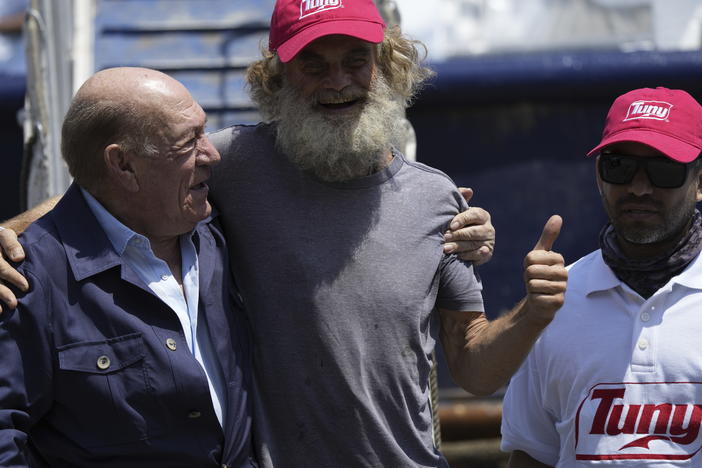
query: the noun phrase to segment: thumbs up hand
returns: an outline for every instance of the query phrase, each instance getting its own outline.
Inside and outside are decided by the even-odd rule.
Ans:
[[[550,322],[564,302],[568,273],[565,267],[563,256],[551,250],[560,232],[563,222],[560,216],[554,215],[546,222],[542,233],[533,250],[528,253],[524,261],[524,278],[527,294],[523,312],[530,318],[541,324],[546,324]]]

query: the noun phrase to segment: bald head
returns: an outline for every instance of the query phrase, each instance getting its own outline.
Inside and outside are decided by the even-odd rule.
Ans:
[[[158,151],[158,143],[162,137],[163,125],[159,125],[169,110],[192,98],[187,90],[180,82],[161,72],[144,68],[120,67],[100,71],[87,80],[77,92],[65,117],[62,130],[62,154],[75,181],[87,189],[99,186],[107,176],[103,156],[104,149],[111,144],[119,144],[124,150],[154,156]]]
[[[99,71],[85,82],[75,95],[75,100],[112,100],[117,102],[137,104],[145,112],[151,109],[163,108],[164,100],[174,100],[178,101],[190,95],[186,88],[179,82],[166,74],[152,69],[132,67],[119,67]]]

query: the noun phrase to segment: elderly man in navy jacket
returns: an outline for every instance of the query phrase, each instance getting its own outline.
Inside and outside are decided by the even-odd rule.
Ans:
[[[0,316],[0,466],[43,466],[159,467],[256,466],[251,455],[249,386],[250,370],[247,328],[229,271],[225,244],[207,199],[207,180],[220,155],[204,135],[205,113],[180,83],[161,73],[149,69],[117,68],[96,73],[78,92],[64,120],[62,152],[75,181],[58,205],[24,233],[22,241],[28,258],[19,269],[31,282],[31,290],[20,299],[17,308]]]

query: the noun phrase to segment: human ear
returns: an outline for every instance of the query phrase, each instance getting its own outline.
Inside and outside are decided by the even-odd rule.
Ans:
[[[132,192],[138,192],[139,186],[133,163],[133,154],[124,150],[124,148],[118,144],[110,144],[103,150],[103,155],[108,174],[114,181],[125,189]]]

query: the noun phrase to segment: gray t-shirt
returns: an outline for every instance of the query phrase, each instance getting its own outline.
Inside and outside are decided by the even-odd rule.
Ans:
[[[389,167],[374,175],[342,183],[325,183],[299,170],[274,148],[274,127],[268,124],[229,127],[210,136],[222,156],[222,163],[214,170],[211,198],[221,213],[235,275],[249,314],[254,338],[256,390],[255,426],[259,456],[263,466],[288,467],[438,467],[445,463],[433,445],[428,382],[432,352],[438,335],[439,319],[436,307],[469,311],[483,311],[481,288],[471,265],[442,253],[442,235],[452,217],[466,206],[452,181],[445,174],[419,163],[409,162],[398,152]]]

